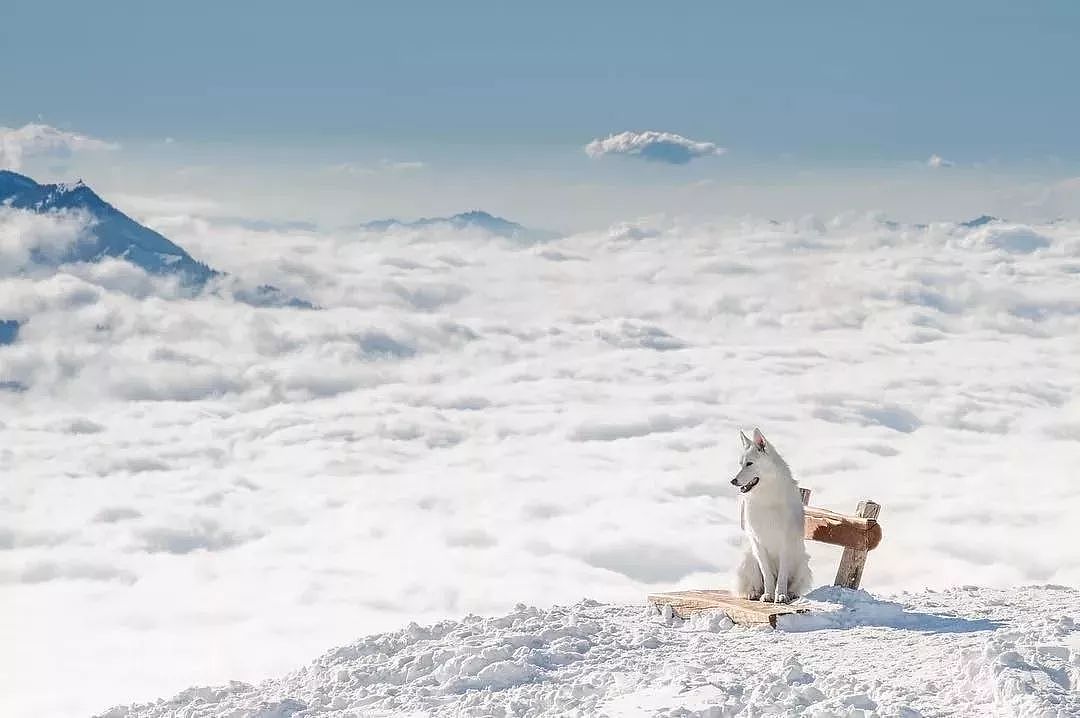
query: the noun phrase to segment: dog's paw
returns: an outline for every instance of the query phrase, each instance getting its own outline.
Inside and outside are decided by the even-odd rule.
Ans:
[[[781,593],[776,595],[775,600],[776,603],[787,604],[791,602],[794,598],[794,596],[790,596],[786,594]]]
[[[768,593],[763,593],[758,600],[762,602],[773,602],[773,596]]]
[[[742,597],[746,599],[752,601],[756,601],[760,599],[762,594],[758,592],[749,592]]]

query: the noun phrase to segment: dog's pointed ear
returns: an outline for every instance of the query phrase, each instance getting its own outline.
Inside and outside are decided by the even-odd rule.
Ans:
[[[744,449],[750,447],[753,443],[747,435],[740,429],[739,433]]]
[[[766,440],[759,428],[755,427],[753,431],[753,442],[762,453],[766,450],[767,444]]]

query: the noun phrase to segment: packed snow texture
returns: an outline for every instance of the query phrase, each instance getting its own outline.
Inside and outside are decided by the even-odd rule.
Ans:
[[[721,613],[698,614],[686,622],[638,608],[603,605],[591,601],[545,610],[523,606],[497,618],[470,617],[368,637],[324,655],[305,668],[257,687],[240,682],[183,691],[171,700],[110,710],[101,718],[191,718],[319,716],[631,716],[671,718],[719,718],[762,715],[831,717],[1010,716],[1037,718],[1073,718],[1080,709],[1080,590],[1048,586],[1006,590],[965,588],[903,596],[899,602],[878,601],[865,593],[828,587],[811,594],[814,613],[783,617],[778,636],[770,630],[736,627]]]
[[[862,498],[881,502],[884,541],[870,556],[863,585],[876,594],[964,585],[1080,584],[1080,545],[1073,539],[1080,503],[1073,469],[1079,455],[1080,223],[899,226],[863,215],[780,224],[750,219],[698,224],[651,218],[532,246],[444,226],[333,233],[248,228],[171,215],[150,224],[201,261],[310,300],[323,310],[257,308],[218,296],[194,298],[120,260],[6,274],[0,283],[0,319],[18,327],[0,350],[0,605],[0,714],[73,717],[233,678],[251,683],[283,673],[356,636],[473,614],[497,615],[521,601],[544,607],[592,598],[611,606],[638,605],[648,589],[723,587],[738,555],[739,530],[730,478],[737,466],[739,427],[761,425],[821,507],[851,511]],[[78,222],[0,213],[0,267],[24,266],[36,247],[61,247]],[[589,606],[573,610],[605,631],[657,630],[666,640],[701,641],[699,633],[641,623],[637,610]],[[780,671],[791,641],[857,647],[865,626],[757,642]],[[831,583],[840,551],[812,545],[816,585]],[[523,675],[508,668],[459,670],[460,679],[516,684]],[[537,649],[585,655],[568,631],[565,645]],[[535,613],[538,622],[568,623],[570,612]],[[991,662],[975,664],[975,684],[987,687]],[[813,676],[824,669],[800,657]]]

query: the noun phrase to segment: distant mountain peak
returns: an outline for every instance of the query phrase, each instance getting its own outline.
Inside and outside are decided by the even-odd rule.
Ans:
[[[976,218],[966,221],[960,223],[962,226],[970,228],[976,228],[995,222],[1001,221],[1001,219],[994,216],[983,214]]]
[[[539,241],[553,237],[550,233],[527,228],[520,224],[480,209],[473,209],[445,217],[425,217],[410,221],[395,219],[378,220],[362,224],[359,228],[376,231],[383,231],[396,227],[415,229],[444,225],[458,229],[466,229],[473,228],[482,230],[494,236],[523,241]]]
[[[31,178],[9,170],[0,170],[0,204],[41,214],[72,211],[84,213],[94,221],[86,229],[90,241],[80,241],[61,257],[39,258],[50,264],[63,264],[71,262],[96,262],[108,257],[125,260],[151,274],[175,276],[192,289],[203,290],[212,279],[224,279],[229,277],[194,259],[183,249],[155,231],[140,224],[104,200],[80,179],[75,182],[40,184]],[[235,299],[255,306],[315,309],[312,303],[288,295],[270,284],[250,288],[233,276],[228,284]],[[0,344],[13,342],[18,332],[19,324],[0,320]],[[223,286],[217,285],[212,291],[220,291]]]
[[[507,221],[482,210],[471,210],[454,215],[451,219],[459,219],[471,221],[488,221],[492,220]]]
[[[87,229],[88,241],[80,242],[57,260],[61,263],[74,262],[94,262],[107,257],[124,259],[150,273],[179,276],[185,284],[200,287],[219,273],[193,258],[183,249],[155,231],[140,224],[104,200],[81,180],[69,183],[41,184],[26,176],[7,170],[0,172],[0,204],[40,213],[82,211],[94,220]]]

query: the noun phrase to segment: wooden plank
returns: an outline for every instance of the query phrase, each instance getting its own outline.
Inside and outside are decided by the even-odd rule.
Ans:
[[[733,596],[728,590],[686,590],[649,594],[648,602],[658,607],[669,605],[677,616],[685,619],[695,613],[707,610],[720,610],[734,622],[741,625],[766,625],[775,627],[779,615],[806,613],[808,608],[789,605],[753,601]]]
[[[872,545],[867,544],[866,548],[848,546],[843,553],[835,579],[834,585],[855,589],[859,588],[867,556],[867,551],[875,547],[880,540],[880,528],[877,524],[876,520],[881,507],[873,501],[864,501],[859,503],[857,512],[858,517],[872,522],[878,528],[877,539]]]
[[[877,547],[881,540],[882,534],[881,528],[876,520],[877,510],[873,515],[859,516],[850,516],[815,507],[806,506],[804,510],[805,516],[804,535],[806,539],[841,546],[864,553]],[[876,506],[873,502],[863,502]]]

